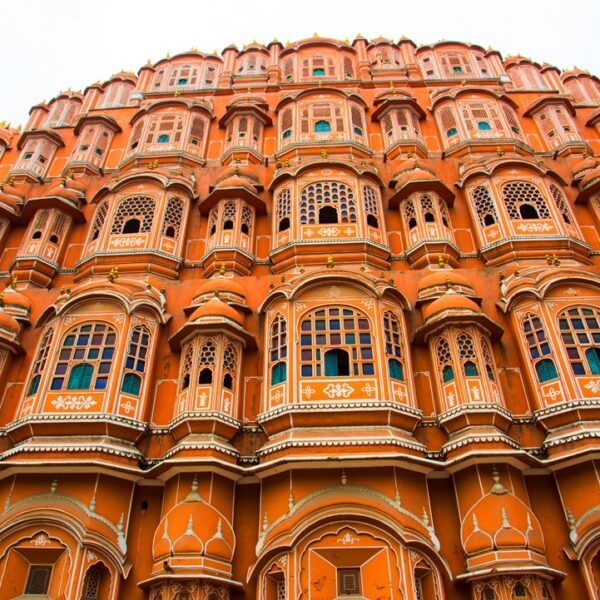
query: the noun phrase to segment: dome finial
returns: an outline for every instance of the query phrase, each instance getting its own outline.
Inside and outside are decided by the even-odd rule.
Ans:
[[[508,493],[509,491],[501,482],[499,473],[496,467],[497,466],[493,466],[492,473],[492,478],[494,482],[490,490],[491,493],[498,495],[502,495]]]

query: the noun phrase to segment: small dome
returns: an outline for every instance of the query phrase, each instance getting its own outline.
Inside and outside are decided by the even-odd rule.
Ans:
[[[600,166],[600,158],[591,156],[582,160],[576,164],[573,168],[573,175],[574,179],[579,179],[583,177],[585,173],[599,166]]]
[[[238,174],[234,174],[227,177],[220,181],[216,184],[214,189],[244,188],[253,194],[255,194],[257,190],[255,185],[247,178]]]
[[[2,292],[0,305],[17,308],[29,312],[32,307],[32,302],[27,296],[22,293],[18,292],[10,286],[9,286]]]
[[[215,297],[196,309],[192,314],[189,321],[197,321],[203,318],[226,318],[236,323],[242,327],[244,323],[243,317],[237,310]]]
[[[445,287],[449,284],[463,286],[472,289],[472,287],[469,281],[466,277],[455,271],[450,269],[439,269],[423,277],[420,281],[418,287],[418,292],[420,293],[429,288],[443,286]]]
[[[7,314],[4,310],[0,310],[0,330],[6,330],[11,332],[15,334],[19,332],[20,328],[18,323],[15,318]]]
[[[582,189],[587,187],[590,183],[600,178],[600,166],[598,166],[588,171],[587,171],[581,180],[580,185]]]
[[[475,302],[464,296],[449,289],[444,295],[434,301],[422,310],[425,321],[427,321],[436,315],[448,311],[464,313],[481,313],[480,309]]]
[[[233,279],[224,277],[217,277],[219,278],[210,279],[201,285],[195,293],[194,298],[210,293],[216,294],[221,293],[229,293],[240,296],[245,300],[246,298],[245,293],[241,285],[234,281]]]

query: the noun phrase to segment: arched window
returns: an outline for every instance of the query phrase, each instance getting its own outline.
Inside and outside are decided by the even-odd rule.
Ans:
[[[519,599],[528,598],[530,597],[525,586],[522,582],[517,582],[512,591],[512,597],[514,600]]]
[[[319,212],[318,221],[321,224],[333,224],[338,223],[338,213],[335,207],[328,205],[319,208]]]
[[[344,372],[347,370],[350,376],[372,375],[375,373],[371,329],[369,321],[364,315],[355,309],[336,307],[329,307],[313,311],[301,322],[300,349],[300,368],[302,377],[320,377],[334,372],[335,368]]]
[[[525,181],[512,181],[505,184],[502,188],[502,192],[507,211],[511,220],[530,219],[550,219],[551,217],[548,207],[545,200],[537,187],[532,183]]]
[[[145,372],[148,356],[150,337],[149,330],[144,326],[136,326],[131,331],[125,363],[123,380],[121,388],[122,392],[134,395],[139,395],[143,376]]]
[[[354,193],[352,189],[344,183],[332,181],[310,183],[301,190],[300,203],[300,220],[301,224],[316,224],[318,221],[319,209],[324,206],[330,206],[336,210],[339,219],[334,222],[346,223],[351,222],[353,223],[357,221]]]
[[[475,210],[481,227],[484,228],[494,224],[498,222],[498,217],[494,203],[489,190],[486,186],[480,185],[473,190],[472,194]]]
[[[215,341],[211,339],[207,339],[200,347],[198,358],[198,367],[199,373],[198,380],[198,384],[211,384],[213,381],[213,373],[215,368],[217,347]]]
[[[129,233],[126,229],[133,229],[138,226],[133,221],[139,222],[139,228],[134,232],[130,233],[151,233],[156,208],[156,201],[152,198],[140,196],[127,198],[121,201],[116,211],[111,230],[111,235],[121,235]]]
[[[461,361],[464,375],[468,377],[473,376],[479,376],[478,368],[476,363],[477,359],[474,345],[472,337],[468,334],[463,332],[457,336],[457,344],[459,353],[459,357]]]
[[[47,361],[48,355],[54,332],[51,327],[43,336],[32,370],[30,383],[27,392],[28,397],[37,393],[43,372]]]
[[[88,570],[84,582],[82,600],[100,600],[100,591],[105,579],[109,574],[107,569],[102,564],[98,563]]]
[[[487,341],[484,337],[480,337],[480,346],[481,344],[483,362],[485,367],[486,375],[490,381],[494,382],[496,379],[494,364],[492,353],[489,345]]]
[[[74,389],[89,389],[102,390],[106,389],[116,346],[116,333],[112,327],[103,323],[86,323],[77,326],[68,333],[63,340],[58,356],[50,388],[51,390]]]
[[[281,136],[282,140],[286,140],[291,138],[293,133],[293,117],[292,108],[287,108],[281,111],[280,118],[280,126]]]
[[[184,205],[183,201],[176,197],[170,197],[167,202],[167,206],[163,220],[162,230],[164,235],[167,237],[176,239],[179,237],[180,229],[182,224],[184,209]]]
[[[523,318],[522,323],[522,327],[527,343],[530,357],[533,362],[536,373],[539,383],[543,383],[559,377],[552,357],[552,351],[549,340],[540,318],[536,315],[532,313],[527,313]]]
[[[106,201],[98,205],[92,227],[90,231],[90,236],[89,241],[92,242],[98,238],[103,226],[105,222],[108,211],[108,203]]]
[[[600,310],[594,307],[584,307],[578,306],[562,311],[558,317],[558,321],[561,338],[574,374],[579,375],[595,375],[600,374]]]
[[[182,392],[190,387],[190,383],[192,366],[193,362],[193,358],[194,350],[193,343],[189,342],[186,347],[182,364],[180,378],[181,389],[179,390]]]
[[[438,341],[436,344],[435,349],[439,371],[441,374],[443,384],[453,381],[455,376],[452,361],[452,357],[449,344],[447,339],[442,337]]]
[[[571,224],[572,220],[571,213],[567,201],[562,192],[555,184],[550,184],[550,189],[553,199],[558,210],[563,220],[567,224]]]
[[[487,586],[482,590],[482,594],[481,596],[482,600],[496,600],[496,596],[495,592],[491,587]]]
[[[223,387],[230,390],[233,390],[234,382],[234,374],[236,371],[236,352],[232,344],[228,344],[225,348],[223,355]]]
[[[289,187],[280,192],[277,198],[277,229],[279,232],[287,230],[290,228],[291,207],[291,193]]]
[[[285,381],[287,377],[287,325],[286,321],[282,315],[277,315],[272,324],[271,323],[270,338],[269,360],[271,364],[271,385],[276,385]]]
[[[367,225],[376,228],[380,227],[378,218],[379,214],[378,205],[378,199],[376,191],[371,186],[363,186],[362,190],[363,194],[363,206],[366,217]]]
[[[386,311],[383,316],[383,320],[385,341],[385,351],[387,359],[389,377],[403,382],[405,378],[402,360],[402,345],[403,347],[402,332],[400,322],[396,316],[390,311]]]
[[[478,130],[483,131],[488,131],[492,129],[492,128],[489,122],[485,121],[478,121],[477,126]]]

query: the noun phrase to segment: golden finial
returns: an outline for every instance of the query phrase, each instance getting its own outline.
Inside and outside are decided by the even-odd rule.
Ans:
[[[151,66],[152,62],[151,64],[151,59],[149,58],[148,57],[146,65],[149,66]]]
[[[158,160],[153,160],[148,164],[148,168],[151,170],[157,169],[159,165]]]
[[[460,82],[461,85],[464,86],[466,85],[467,81],[464,79],[463,78]]]
[[[305,271],[305,269],[303,265],[300,265],[300,270],[299,268],[300,273],[304,273]]]
[[[445,260],[443,256],[442,255],[438,255],[438,264],[440,269],[444,269],[445,267]]]
[[[0,292],[0,307],[4,306],[4,292]]]
[[[16,289],[17,285],[17,277],[18,276],[14,275],[10,285],[12,289]]]
[[[287,168],[291,166],[290,165],[289,160],[285,160],[283,164],[283,166]]]
[[[414,157],[414,153],[411,151],[410,150],[407,154],[407,158],[412,159]]]
[[[215,50],[214,48],[212,54],[216,56],[217,54],[218,56],[218,51],[215,47]]]
[[[505,155],[505,151],[499,145],[496,149],[496,152],[499,157],[501,157]]]
[[[269,285],[269,289],[273,289],[274,288],[274,284],[272,280]]]
[[[491,493],[498,495],[502,495],[507,493],[510,491],[501,483],[499,473],[495,465],[492,469],[492,474],[493,484],[490,490]]]
[[[146,283],[146,288],[148,291],[152,289],[152,283],[150,279],[148,278],[145,283]]]
[[[14,185],[15,180],[14,176],[13,176],[8,179],[7,184],[11,186]]]
[[[18,124],[16,128],[17,132],[21,132],[21,128],[22,128],[21,124]]]
[[[327,258],[326,267],[329,268],[333,268],[334,266],[334,259],[332,255],[329,255]]]
[[[348,38],[346,38],[342,41],[346,44],[349,44],[350,43]]]
[[[321,80],[319,80],[318,85],[319,88],[323,87],[323,81]]]
[[[166,58],[169,59],[171,58],[170,52],[167,52],[166,54]]]
[[[66,176],[68,177],[66,178],[71,178],[71,180],[74,176],[74,171],[73,169],[69,169]]]
[[[223,262],[220,267],[220,268],[219,272],[221,276],[224,276],[226,272],[226,264]]]
[[[174,97],[178,97],[182,95],[182,94],[181,90],[175,90],[174,95]]]
[[[319,37],[317,32],[314,32],[313,37]]]
[[[119,271],[118,267],[112,267],[107,277],[108,281],[112,283],[119,277]]]
[[[454,284],[453,283],[449,277],[447,276],[445,280],[445,283],[446,287],[448,290],[452,288]]]
[[[285,275],[281,275],[281,280],[280,278],[281,283],[285,283]]]
[[[324,148],[323,147],[320,151],[320,154],[323,159],[327,159],[328,157],[328,153],[326,149]]]

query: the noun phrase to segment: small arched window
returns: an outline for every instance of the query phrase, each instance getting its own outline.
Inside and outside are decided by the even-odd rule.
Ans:
[[[498,217],[495,205],[489,190],[487,186],[481,185],[473,189],[472,196],[475,210],[481,227],[484,228],[492,225],[498,222]]]
[[[488,131],[492,129],[492,128],[489,122],[485,121],[478,121],[477,126],[478,130],[483,131]]]
[[[169,134],[162,134],[157,137],[157,143],[167,143],[170,141],[170,137]]]
[[[278,315],[271,324],[270,335],[270,339],[269,360],[271,364],[271,385],[275,385],[286,381],[287,373],[287,323],[282,315]]]
[[[442,337],[438,341],[435,347],[435,351],[437,359],[438,367],[442,376],[442,382],[445,383],[451,382],[455,378],[452,362],[452,357],[449,344],[447,339]]]
[[[551,357],[552,351],[549,340],[540,318],[536,315],[532,313],[527,313],[524,317],[522,323],[522,327],[527,343],[530,357],[533,362],[536,373],[539,383],[543,383],[559,377],[554,363]]]
[[[334,377],[343,376],[350,376],[350,360],[348,352],[342,349],[333,349],[325,352],[324,356],[325,376],[330,376]]]
[[[141,223],[139,219],[135,218],[127,219],[123,225],[122,234],[134,234],[139,233],[141,227]]]
[[[402,334],[402,330],[399,319],[390,311],[385,311],[383,318],[385,345],[385,351],[387,358],[389,376],[393,379],[404,381],[404,368],[402,362],[402,349],[403,343]]]
[[[278,225],[277,228],[279,232],[287,230],[290,228],[291,204],[291,193],[289,187],[280,192],[277,198],[276,215]]]
[[[236,371],[236,352],[232,344],[228,344],[225,348],[223,355],[223,387],[230,390],[233,390],[234,384],[234,379],[233,375]]]
[[[128,345],[125,361],[125,373],[123,379],[121,390],[122,392],[134,395],[139,395],[143,377],[148,359],[150,336],[149,330],[144,326],[137,326],[132,329]]]
[[[105,222],[108,211],[108,202],[104,202],[98,206],[92,227],[90,233],[90,242],[95,241],[99,236],[101,230]]]
[[[505,184],[502,188],[502,192],[509,217],[513,220],[526,219],[550,219],[551,217],[548,207],[544,198],[538,188],[533,184],[527,181],[512,181]]]
[[[313,76],[325,76],[325,69],[323,68],[314,68],[312,72]]]
[[[319,215],[318,220],[319,224],[333,224],[338,223],[338,214],[336,208],[332,206],[326,205],[328,206],[322,206],[319,210]]]
[[[170,197],[168,200],[166,209],[163,220],[162,228],[164,236],[174,239],[178,237],[183,222],[184,204],[182,200],[176,197]]]
[[[212,339],[208,339],[201,344],[198,356],[198,367],[199,371],[198,380],[198,384],[211,384],[213,381],[213,374],[216,364],[216,359],[217,347],[215,341]]]
[[[378,213],[379,215],[378,201],[377,194],[373,188],[369,186],[363,186],[362,190],[363,194],[363,205],[366,216],[367,225],[377,229],[379,226]]]
[[[188,343],[185,349],[184,360],[183,358],[180,378],[181,384],[181,391],[188,389],[190,385],[192,365],[193,365],[193,354],[194,352],[193,343]]]
[[[477,358],[472,337],[468,334],[463,332],[457,336],[457,341],[456,339],[460,359],[463,367],[463,372],[465,376],[470,377],[479,375],[477,364]]]
[[[27,393],[27,397],[36,394],[39,388],[40,381],[45,368],[51,343],[52,341],[54,330],[51,328],[44,334],[34,363],[31,375],[31,379]]]
[[[86,389],[105,390],[107,386],[116,347],[116,333],[112,327],[103,323],[86,323],[78,326],[70,331],[63,340],[62,345],[59,351],[50,389],[55,390],[69,389],[76,390]]]
[[[121,235],[127,233],[149,233],[151,232],[156,210],[156,201],[148,197],[130,197],[121,201],[116,211],[111,230],[111,235]],[[140,225],[136,232],[135,230]]]
[[[447,128],[446,133],[447,137],[450,138],[458,134],[458,132],[457,128],[453,127],[452,127],[448,129]]]

